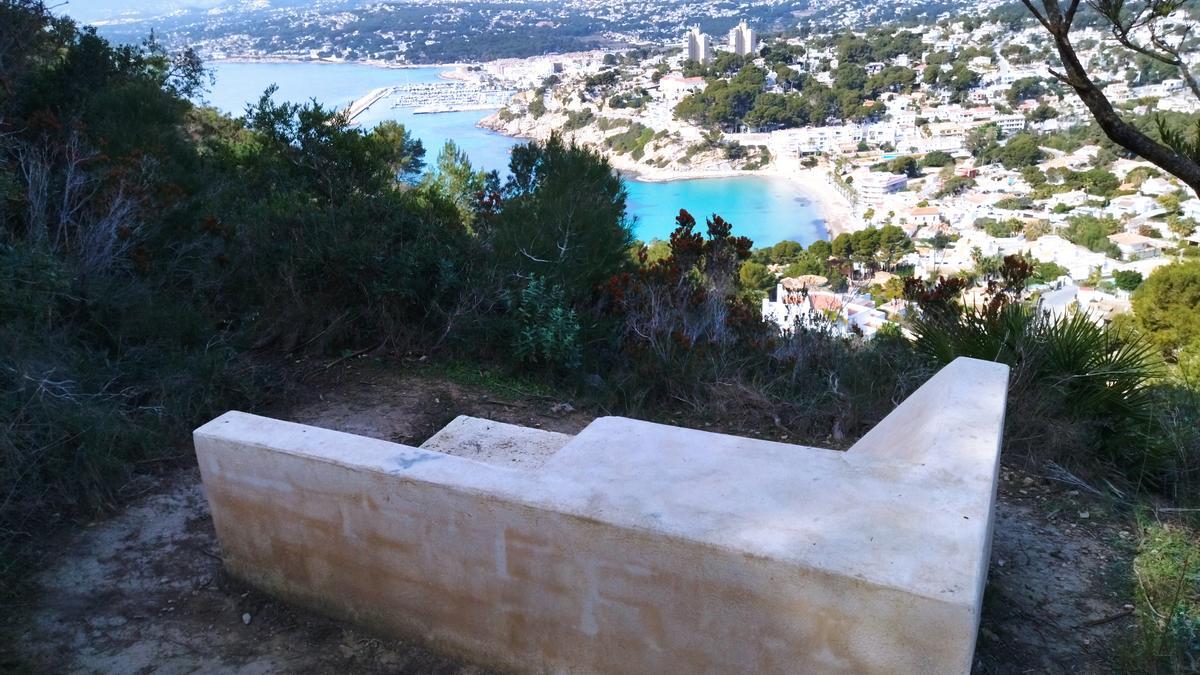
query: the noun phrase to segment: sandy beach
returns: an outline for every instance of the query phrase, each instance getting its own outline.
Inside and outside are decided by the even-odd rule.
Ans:
[[[747,170],[724,167],[696,168],[689,169],[649,167],[632,162],[621,156],[604,152],[616,169],[633,180],[644,182],[664,182],[682,180],[760,176],[785,179],[814,204],[824,220],[830,240],[842,233],[851,232],[861,228],[861,220],[856,217],[853,206],[830,185],[827,171],[823,168],[787,168],[775,162],[761,169]]]
[[[814,202],[825,220],[830,239],[834,238],[840,234],[862,229],[864,223],[856,214],[853,205],[830,184],[828,172],[822,168],[811,168],[813,169],[781,170],[780,174],[795,182],[799,190]]]
[[[831,240],[840,234],[861,229],[863,224],[852,205],[831,185],[827,168],[822,166],[811,168],[802,167],[798,161],[784,161],[776,158],[763,168],[747,170],[733,167],[728,160],[712,160],[706,163],[686,167],[674,164],[663,167],[652,166],[636,160],[629,156],[614,153],[587,133],[570,132],[565,135],[566,140],[590,147],[607,157],[614,169],[634,180],[645,182],[660,182],[715,178],[758,176],[785,179],[813,203],[823,218],[828,236]],[[529,124],[529,120],[521,120],[515,124],[501,122],[495,115],[479,121],[479,126],[515,138],[544,140],[552,130],[545,122]]]

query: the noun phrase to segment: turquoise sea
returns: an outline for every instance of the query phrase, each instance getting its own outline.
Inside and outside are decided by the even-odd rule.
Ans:
[[[679,209],[685,208],[700,221],[716,212],[734,225],[734,233],[752,238],[757,246],[769,245],[785,239],[807,243],[827,236],[823,221],[813,203],[789,181],[768,177],[750,176],[685,180],[653,183],[627,179],[629,211],[635,219],[635,234],[643,240],[668,237]],[[207,98],[208,103],[230,114],[239,115],[272,84],[278,85],[276,100],[303,101],[314,99],[329,107],[343,107],[375,88],[397,84],[437,81],[439,67],[392,69],[356,64],[217,62],[214,66],[216,82]],[[366,127],[387,119],[399,120],[426,145],[428,161],[433,159],[446,140],[452,139],[467,152],[475,166],[505,172],[509,151],[519,141],[475,126],[477,121],[490,112],[480,111],[417,115],[379,103],[357,120]]]

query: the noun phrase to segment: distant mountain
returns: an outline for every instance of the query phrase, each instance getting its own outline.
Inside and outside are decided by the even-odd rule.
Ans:
[[[418,63],[442,63],[528,56],[609,46],[670,40],[682,36],[689,25],[697,24],[718,39],[743,18],[762,33],[797,29],[801,25],[816,29],[856,28],[908,19],[933,20],[943,15],[982,11],[1001,3],[997,0],[780,0],[742,4],[729,0],[679,0],[656,2],[633,0],[376,0],[155,0],[146,3],[135,0],[74,0],[108,12],[100,32],[117,41],[138,41],[153,29],[169,43],[193,45],[209,56],[342,59]],[[120,14],[119,7],[136,7]],[[67,6],[67,14],[80,9]]]
[[[236,13],[261,9],[302,7],[313,4],[307,0],[68,0],[54,7],[55,14],[70,16],[80,22],[92,24],[116,21],[146,21],[166,16],[208,11],[216,9]],[[342,4],[356,5],[360,3],[346,0]]]
[[[55,7],[57,14],[70,16],[78,21],[85,23],[99,23],[117,20],[147,19],[189,10],[205,10],[223,5],[234,4],[229,0],[71,0]]]

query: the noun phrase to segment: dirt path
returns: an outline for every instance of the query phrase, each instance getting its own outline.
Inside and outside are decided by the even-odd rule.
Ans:
[[[284,605],[226,576],[195,468],[181,470],[118,515],[66,538],[38,581],[42,589],[33,606],[9,615],[7,625],[30,672],[179,673],[484,673],[481,669],[411,642],[387,639]],[[1002,481],[989,582],[975,671],[981,673],[1110,673],[1115,647],[1132,619],[1120,615],[1128,601],[1127,570],[1133,536],[1082,494],[1016,469],[1006,469]],[[404,443],[418,443],[462,413],[574,434],[591,418],[547,398],[505,399],[488,390],[419,376],[350,371],[332,389],[327,385],[278,417]]]
[[[1018,469],[1005,467],[1002,472],[984,613],[976,653],[975,673],[1015,674],[1020,673],[1108,673],[1115,672],[1122,640],[1133,627],[1131,574],[1130,569],[1136,539],[1128,516],[1109,513],[1104,505],[1075,489]]]

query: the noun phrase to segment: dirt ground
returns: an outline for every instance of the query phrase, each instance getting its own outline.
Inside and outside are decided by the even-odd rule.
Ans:
[[[413,642],[374,635],[280,603],[226,576],[220,563],[219,550],[194,466],[145,478],[147,492],[118,515],[67,536],[53,546],[32,604],[6,613],[2,629],[14,636],[17,663],[30,672],[171,673],[420,673],[473,674],[487,671]],[[1002,475],[989,580],[975,666],[976,673],[1111,673],[1121,638],[1130,627],[1128,572],[1135,537],[1125,517],[1112,513],[1085,492],[1026,469],[1006,466]],[[298,404],[271,413],[277,417],[408,444],[418,444],[462,413],[571,434],[585,427],[591,416],[550,398],[497,394],[495,389],[462,385],[424,375],[351,367],[300,392]]]

